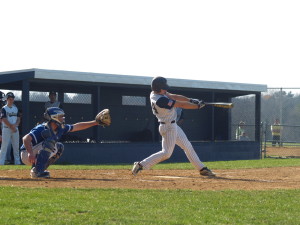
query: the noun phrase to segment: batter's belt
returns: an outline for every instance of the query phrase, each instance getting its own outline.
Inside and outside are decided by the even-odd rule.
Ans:
[[[168,122],[158,122],[161,124],[166,124],[170,122]],[[177,121],[174,120],[169,123],[175,123]]]

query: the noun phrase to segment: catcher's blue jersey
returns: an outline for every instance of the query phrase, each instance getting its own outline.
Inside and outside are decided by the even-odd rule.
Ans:
[[[43,131],[49,129],[46,123],[38,125],[31,130],[29,134],[32,138],[32,145],[33,147],[41,143],[46,139],[44,138],[49,138],[47,137],[43,137]],[[55,132],[52,132],[52,136],[51,138],[56,141],[60,140],[62,136],[66,134],[71,131],[72,131],[73,127],[73,125],[66,124],[64,127],[65,128],[59,128],[58,132],[54,133]],[[25,150],[25,146],[23,144],[21,147],[21,150]]]

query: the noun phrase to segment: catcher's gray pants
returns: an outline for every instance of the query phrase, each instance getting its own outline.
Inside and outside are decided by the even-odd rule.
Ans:
[[[167,124],[160,124],[159,129],[159,131],[162,137],[162,150],[152,155],[140,162],[140,163],[143,167],[143,169],[149,169],[156,164],[167,159],[171,157],[172,154],[176,144],[183,149],[186,155],[189,160],[197,170],[201,170],[204,166],[204,165],[200,160],[195,151],[193,147],[183,131],[176,123],[169,123]]]
[[[18,128],[16,132],[14,132],[9,128],[4,126],[2,130],[2,141],[0,155],[0,165],[4,165],[9,144],[12,144],[13,151],[14,157],[14,161],[15,165],[19,165],[21,164],[19,150],[19,132]]]

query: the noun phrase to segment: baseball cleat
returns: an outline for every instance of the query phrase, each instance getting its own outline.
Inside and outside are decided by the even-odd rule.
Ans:
[[[203,167],[200,171],[200,175],[205,176],[216,176],[216,174],[211,171],[211,170],[206,167]]]
[[[134,162],[134,164],[132,169],[132,173],[135,177],[138,173],[138,172],[142,170],[143,168],[140,164],[139,162]]]
[[[45,171],[41,173],[37,173],[35,167],[33,167],[30,172],[31,179],[32,178],[50,178],[50,172],[46,170]]]

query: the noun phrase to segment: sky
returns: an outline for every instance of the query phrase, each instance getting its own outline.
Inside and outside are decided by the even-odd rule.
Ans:
[[[25,0],[0,0],[0,71],[7,71],[33,68],[144,76],[163,76],[167,78],[173,78],[259,84],[265,84],[269,87],[300,87],[300,1],[284,0],[225,0],[125,0]]]

